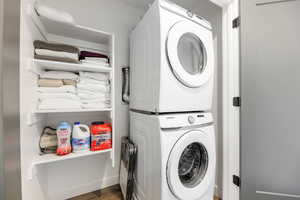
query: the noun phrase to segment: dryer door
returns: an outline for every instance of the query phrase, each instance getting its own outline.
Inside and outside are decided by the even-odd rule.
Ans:
[[[190,131],[181,137],[176,143],[171,151],[167,165],[167,178],[168,184],[172,193],[179,199],[184,200],[186,199],[193,200],[201,198],[207,192],[209,187],[213,184],[214,179],[215,163],[215,150],[212,148],[215,148],[214,143],[209,136],[203,132],[199,131]]]
[[[177,79],[187,87],[197,88],[204,84],[210,79],[213,74],[214,64],[214,58],[213,47],[212,32],[198,24],[187,21],[182,21],[175,24],[170,30],[168,35],[167,44],[167,53],[170,65],[173,72]]]

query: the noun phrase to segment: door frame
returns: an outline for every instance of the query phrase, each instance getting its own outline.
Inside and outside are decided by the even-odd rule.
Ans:
[[[1,81],[0,96],[0,163],[0,199],[9,200],[7,199],[22,200],[21,173],[20,140],[20,85],[19,81],[20,71],[19,73],[20,65],[20,0],[0,0],[0,44],[0,48],[6,50],[0,50],[0,77]],[[12,59],[11,55],[15,55]]]
[[[240,63],[240,47],[239,28],[233,28],[232,26],[233,20],[239,16],[239,0],[209,0],[212,2],[221,7],[222,7],[222,25],[223,29],[222,30],[223,60],[222,59],[223,67],[223,117],[222,115],[223,121],[223,181],[222,200],[239,200],[239,195],[240,191],[239,187],[233,184],[233,175],[240,176],[240,108],[233,106],[233,97],[239,97],[240,93],[239,71]]]
[[[240,61],[239,32],[239,28],[233,28],[232,26],[233,20],[239,16],[239,0],[233,0],[231,4],[226,7],[223,11],[223,46],[224,50],[223,63],[223,130],[223,200],[239,200],[239,194],[240,190],[239,187],[233,184],[233,175],[240,176],[240,108],[233,106],[233,97],[240,97],[240,69],[239,71],[240,66],[239,59]]]

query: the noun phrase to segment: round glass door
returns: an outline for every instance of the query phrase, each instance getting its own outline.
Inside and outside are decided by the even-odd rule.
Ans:
[[[201,74],[203,72],[206,65],[206,56],[207,56],[205,48],[203,44],[199,38],[194,34],[190,33],[184,33],[179,40],[177,48],[178,54],[179,59],[182,66],[189,74],[193,75],[197,74]]]
[[[179,178],[182,184],[187,187],[192,188],[199,184],[203,179],[206,173],[208,166],[208,154],[205,148],[202,144],[198,143],[195,142],[187,146],[184,150],[179,160],[178,171]]]
[[[215,159],[215,140],[212,134],[208,134],[199,130],[191,131],[184,134],[174,145],[170,153],[169,158],[167,164],[167,180],[170,190],[177,199],[183,200],[187,199],[192,200],[200,199],[204,195],[206,194],[208,189],[213,185],[214,181]]]
[[[186,86],[193,88],[199,87],[207,82],[211,78],[214,66],[213,43],[212,36],[212,32],[205,28],[195,23],[190,22],[186,21],[182,21],[175,24],[170,30],[168,35],[167,46],[167,53],[169,62],[171,69],[178,80]]]

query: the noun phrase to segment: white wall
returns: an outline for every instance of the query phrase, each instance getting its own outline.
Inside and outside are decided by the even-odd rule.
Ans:
[[[34,156],[38,155],[38,146],[39,136],[42,130],[42,121],[39,125],[29,126],[27,124],[28,114],[32,111],[34,103],[34,89],[33,89],[36,85],[36,75],[30,73],[27,69],[29,63],[29,59],[32,59],[33,55],[33,40],[41,38],[38,31],[32,24],[27,15],[26,5],[34,0],[22,0],[21,3],[21,9],[20,52],[20,121],[21,159],[22,188],[22,198],[25,200],[29,199],[36,200],[40,200],[44,199],[44,195],[42,191],[43,185],[38,182],[43,179],[39,179],[28,180],[28,173]]]
[[[90,165],[86,165],[82,172],[89,171],[89,176],[79,176],[83,182],[79,185],[73,185],[74,190],[77,187],[82,186],[81,191],[92,189],[94,184],[103,187],[109,185],[116,184],[118,181],[120,150],[120,137],[128,134],[128,106],[121,104],[121,66],[129,66],[129,35],[133,27],[139,20],[142,13],[141,11],[135,8],[131,7],[119,0],[91,0],[87,1],[81,0],[45,0],[48,4],[66,11],[73,15],[78,24],[98,29],[115,34],[115,48],[116,98],[116,108],[117,112],[115,121],[116,125],[116,142],[116,165],[114,169],[112,169],[110,159],[107,157],[99,158],[86,158],[80,162],[85,162],[90,163]],[[66,168],[73,168],[74,173],[67,173],[67,177],[72,178],[72,175],[81,170],[75,166],[77,161],[68,162]],[[54,193],[60,190],[56,183],[53,179],[49,179],[49,183],[48,187],[49,191]],[[50,177],[60,168],[59,164],[53,164],[49,170],[48,176]],[[72,193],[72,191],[60,191],[63,193]],[[73,184],[69,181],[70,186]]]
[[[57,6],[59,1],[59,7],[71,13],[80,24],[105,30],[106,31],[116,33],[116,66],[118,67],[129,64],[129,49],[128,38],[131,29],[138,20],[139,22],[139,16],[141,16],[145,13],[148,6],[147,4],[152,2],[149,0],[141,2],[138,0],[125,1],[121,0],[89,0],[88,2],[80,0],[46,0],[46,2],[54,6]],[[216,65],[214,98],[213,107],[213,111],[215,121],[217,140],[217,157],[216,192],[219,197],[222,193],[222,108],[222,9],[208,0],[172,0],[176,3],[181,6],[191,10],[197,14],[204,17],[212,23],[215,45]],[[119,105],[120,115],[117,121],[119,131],[116,132],[120,133],[125,130],[127,133],[127,108],[123,106]],[[117,102],[120,102],[120,92],[117,95]],[[121,82],[117,83],[119,90],[121,86]],[[120,78],[120,71],[117,71]],[[85,14],[89,12],[89,16]],[[121,81],[121,79],[117,79],[117,81]]]
[[[115,34],[116,100],[116,108],[117,112],[116,117],[116,167],[112,168],[109,154],[89,157],[60,162],[42,166],[38,168],[37,175],[33,177],[33,180],[28,180],[28,173],[33,157],[37,155],[38,151],[38,139],[43,126],[48,125],[53,125],[59,120],[68,120],[73,121],[77,119],[80,121],[84,120],[88,121],[99,120],[99,116],[95,113],[91,114],[81,114],[73,118],[69,114],[61,115],[49,115],[37,125],[31,126],[27,126],[27,115],[33,105],[31,94],[36,83],[36,76],[26,70],[28,59],[32,58],[33,54],[33,49],[32,40],[40,38],[37,32],[26,15],[26,3],[35,1],[33,0],[23,0],[22,20],[21,31],[21,57],[23,65],[21,65],[21,81],[23,84],[21,87],[21,126],[24,128],[21,130],[22,152],[22,184],[23,200],[30,200],[55,199],[55,200],[64,199],[82,193],[84,193],[118,183],[120,151],[120,137],[128,134],[128,107],[121,103],[121,66],[129,66],[129,35],[131,30],[138,21],[143,12],[136,8],[131,7],[119,0],[91,0],[87,1],[81,0],[45,0],[46,3],[53,6],[66,11],[73,15],[78,24],[98,29]]]
[[[222,93],[222,81],[223,83],[222,75],[223,71],[222,60],[222,9],[207,0],[199,2],[196,6],[192,8],[196,13],[204,17],[212,23],[213,29],[216,61],[215,80],[215,85],[213,103],[213,109],[212,111],[214,115],[215,123],[216,127],[217,157],[216,185],[216,195],[222,198],[222,181],[223,175],[222,177],[223,167],[223,137],[222,114],[222,100],[223,102]]]
[[[214,45],[216,61],[215,76],[215,84],[213,102],[213,109],[212,111],[214,116],[216,133],[217,151],[217,162],[216,185],[216,195],[222,198],[222,176],[223,162],[222,164],[223,156],[223,144],[222,110],[222,65],[222,9],[208,0],[203,0],[199,1],[195,0],[172,0],[176,3],[187,9],[191,10],[198,15],[203,17],[210,21],[212,25],[213,29]]]
[[[222,76],[222,20],[222,9],[218,6],[208,0],[170,0],[183,7],[192,11],[198,15],[203,17],[210,21],[213,27],[214,46],[216,59],[215,78],[215,84],[213,102],[213,106],[212,113],[213,111],[216,132],[217,152],[217,162],[216,185],[216,195],[220,197],[222,196],[222,173],[223,165],[222,161],[223,157],[223,141],[222,113]],[[142,9],[146,12],[149,3],[151,3],[155,0],[124,0],[133,6]]]
[[[4,162],[3,147],[4,149],[3,140],[3,127],[2,114],[3,116],[2,109],[2,87],[0,87],[0,127],[0,199],[4,199]],[[3,33],[3,1],[1,0],[0,3],[0,79],[2,82],[2,51],[3,45],[2,47]]]
[[[115,56],[116,78],[116,109],[118,112],[116,116],[116,154],[116,167],[113,169],[108,155],[99,156],[67,161],[63,163],[54,163],[39,169],[41,173],[39,177],[31,181],[27,180],[27,174],[32,158],[37,152],[35,152],[36,146],[32,147],[38,141],[27,134],[38,134],[41,130],[41,126],[46,124],[46,122],[37,126],[27,127],[21,131],[21,138],[23,145],[27,140],[27,145],[22,146],[22,168],[23,200],[41,200],[46,198],[46,195],[50,195],[51,199],[63,199],[75,194],[86,192],[117,183],[118,179],[120,148],[120,137],[128,134],[128,106],[121,104],[121,66],[129,66],[129,35],[131,30],[145,12],[145,7],[135,6],[126,3],[122,0],[43,0],[48,4],[66,11],[73,15],[78,24],[98,29],[115,34]],[[211,3],[207,0],[202,1],[192,0],[175,0],[179,5],[188,8],[211,21],[214,27],[214,36],[216,44],[218,63],[216,77],[216,91],[214,97],[214,114],[217,124],[218,148],[218,171],[216,179],[218,186],[221,192],[222,178],[222,162],[220,162],[222,157],[222,132],[221,117],[221,76],[222,71],[221,60],[221,19],[221,9]],[[31,100],[29,96],[25,97],[26,93],[31,90],[34,84],[34,78],[32,74],[28,74],[20,81],[28,82],[27,87],[23,86],[23,96],[21,108],[21,125],[26,126],[27,115],[25,115],[29,110],[28,105],[32,104]],[[23,21],[21,28],[23,47],[26,52],[22,55],[24,64],[27,57],[32,56],[33,48],[31,44],[32,40],[38,38],[32,38],[30,34],[33,30],[29,30],[28,24]],[[96,115],[86,116],[82,115],[80,119],[96,119]],[[48,117],[50,124],[58,120],[55,115]],[[21,73],[29,73],[25,69],[25,63],[22,67]],[[23,2],[34,0],[23,0]]]

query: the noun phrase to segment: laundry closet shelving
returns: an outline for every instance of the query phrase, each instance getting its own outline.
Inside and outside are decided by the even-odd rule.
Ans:
[[[45,60],[34,59],[33,57],[28,59],[27,71],[34,74],[38,74],[44,70],[58,70],[74,72],[84,71],[93,72],[104,72],[110,74],[111,92],[111,108],[99,109],[72,109],[50,110],[37,110],[37,101],[29,113],[27,113],[28,118],[27,123],[28,126],[32,126],[39,123],[43,123],[43,125],[48,125],[45,118],[55,115],[53,118],[60,115],[70,115],[74,118],[78,115],[84,114],[85,116],[91,114],[99,116],[99,119],[107,119],[112,125],[112,149],[93,152],[91,151],[79,153],[73,153],[63,156],[58,156],[54,154],[40,155],[38,153],[38,144],[31,144],[37,147],[35,152],[37,153],[32,159],[31,165],[28,170],[28,179],[31,180],[36,172],[36,167],[38,166],[55,162],[63,162],[67,160],[74,159],[106,153],[110,153],[112,168],[115,164],[115,95],[114,50],[114,36],[113,34],[90,28],[78,25],[72,25],[43,18],[39,16],[34,8],[34,5],[28,5],[27,10],[27,18],[31,20],[31,24],[39,31],[38,36],[32,36],[32,38],[41,38],[46,41],[50,41],[68,44],[76,46],[81,49],[93,51],[102,52],[109,56],[110,60],[110,66],[105,66],[86,64],[77,64]],[[31,141],[38,141],[40,138],[35,138]],[[35,134],[33,137],[39,137],[39,134]],[[32,91],[32,93],[36,93],[36,91]]]

